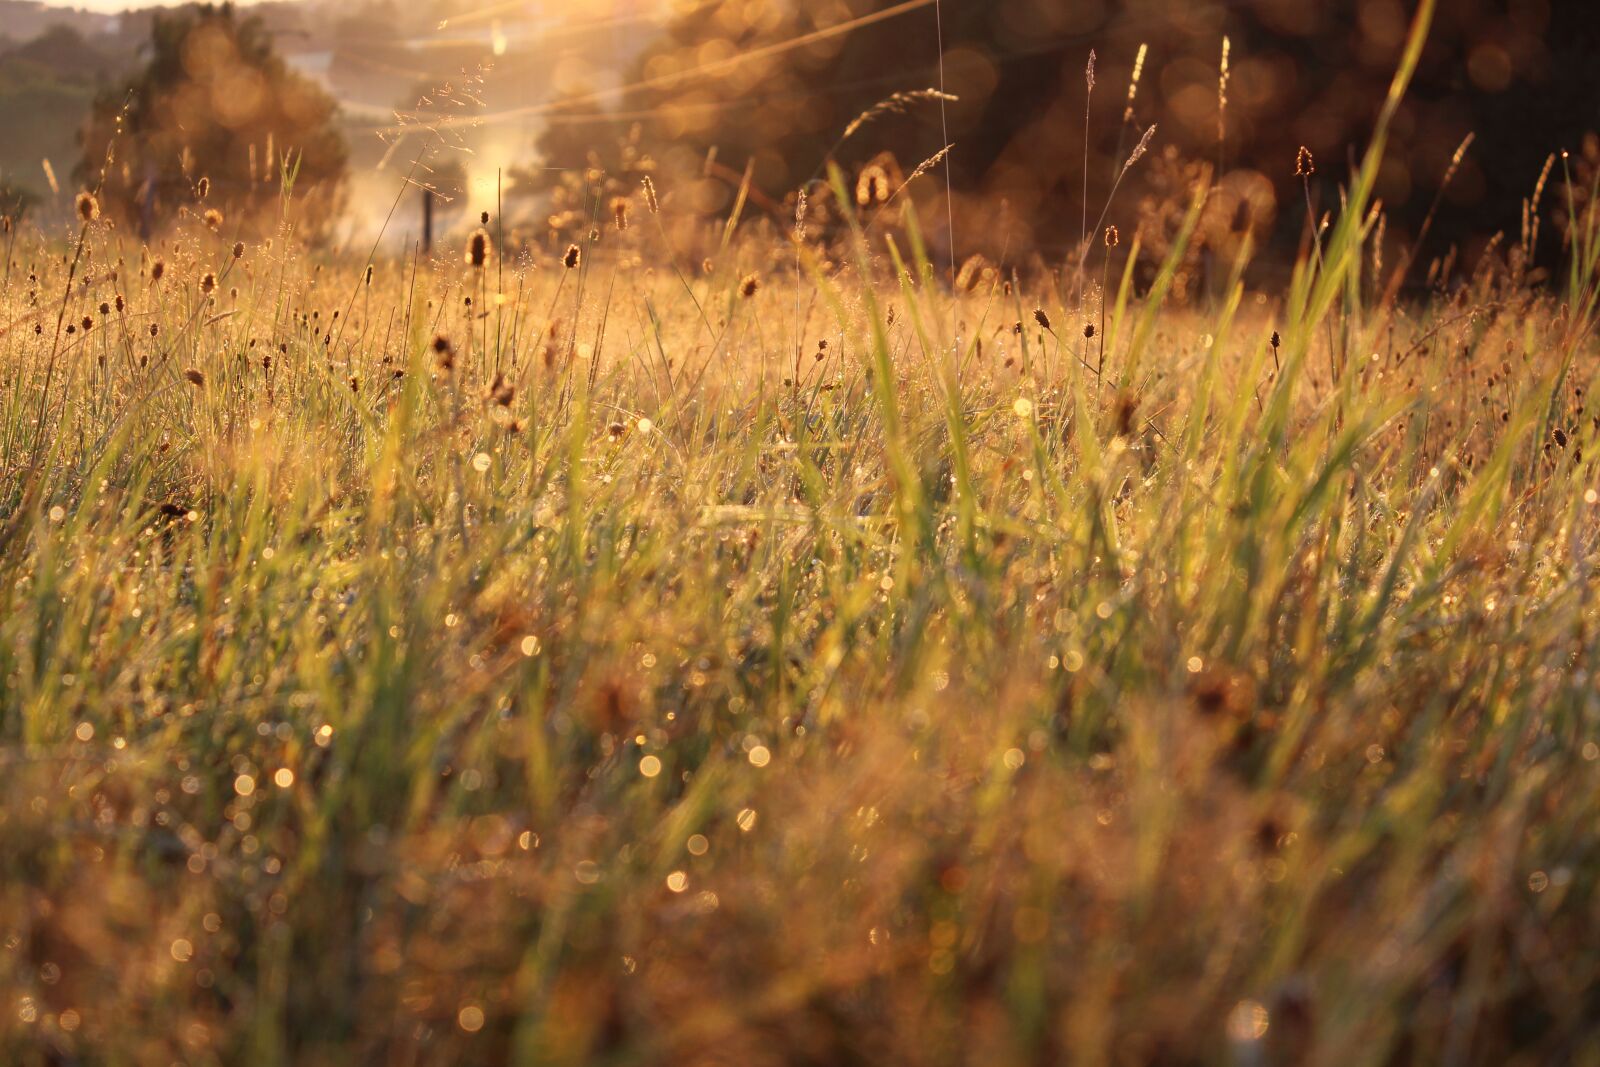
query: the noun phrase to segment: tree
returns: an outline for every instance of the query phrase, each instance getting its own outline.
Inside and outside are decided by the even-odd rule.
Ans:
[[[1140,131],[1159,122],[1152,164],[1174,149],[1180,163],[1216,166],[1242,186],[1234,206],[1250,201],[1259,240],[1274,236],[1283,255],[1294,255],[1306,210],[1293,162],[1299,145],[1310,147],[1320,165],[1312,186],[1318,212],[1334,207],[1351,158],[1362,150],[1397,65],[1415,3],[1392,0],[1145,0],[1124,3],[1008,0],[917,7],[890,0],[843,0],[822,4],[684,2],[624,80],[631,88],[617,100],[585,101],[557,112],[595,143],[613,136],[608,112],[645,116],[643,143],[669,175],[696,176],[710,150],[737,175],[752,161],[753,188],[775,198],[810,178],[829,153],[853,175],[881,150],[891,150],[907,171],[951,141],[956,147],[943,162],[956,188],[961,250],[1070,249],[1099,209]],[[1424,256],[1442,254],[1452,241],[1487,242],[1496,230],[1517,233],[1519,203],[1529,195],[1550,152],[1572,147],[1598,120],[1590,60],[1600,45],[1600,3],[1442,3],[1411,91],[1402,105],[1378,182],[1391,246],[1414,239],[1452,171]],[[942,86],[961,98],[942,108],[924,101],[885,112],[842,145],[838,138],[853,118],[895,92]],[[1128,176],[1111,219],[1132,233],[1142,199],[1168,194],[1157,167],[1141,165]],[[944,240],[943,180],[938,175],[906,192],[927,202],[920,218],[935,246]],[[1084,195],[1086,62],[1092,47],[1099,53],[1088,145],[1088,194]],[[1148,46],[1142,83],[1130,108],[1126,89],[1140,46]],[[1219,83],[1223,36],[1230,38],[1230,76],[1224,117]],[[1478,138],[1457,170],[1450,161],[1468,131]],[[1550,213],[1564,211],[1564,197],[1545,195]],[[1274,212],[1288,224],[1267,230]]]
[[[319,210],[302,212],[305,219],[333,219],[346,172],[347,150],[335,125],[336,103],[314,83],[290,69],[275,52],[268,32],[257,17],[238,18],[231,4],[206,5],[154,16],[147,64],[121,85],[97,95],[84,135],[79,177],[86,184],[95,184],[106,167],[100,200],[107,211],[146,230],[193,200],[203,181],[212,204],[243,218],[258,217],[261,208],[278,205],[281,190],[278,178],[285,164],[298,168],[294,184],[296,202],[315,202]]]

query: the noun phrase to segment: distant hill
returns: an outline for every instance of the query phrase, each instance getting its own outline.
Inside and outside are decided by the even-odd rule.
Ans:
[[[48,158],[61,181],[66,181],[77,158],[79,130],[97,86],[121,75],[135,59],[135,49],[120,36],[114,19],[85,12],[56,9],[17,0],[0,0],[0,22],[6,23],[9,39],[0,43],[0,173],[7,184],[45,199],[48,205],[51,190],[42,163]]]
[[[50,27],[37,37],[18,45],[0,48],[0,68],[15,70],[18,65],[30,65],[38,69],[39,75],[73,84],[96,84],[120,74],[133,60],[133,53],[129,50],[118,48],[108,39],[108,47],[93,43],[79,31],[65,24],[57,24]]]
[[[4,26],[4,36],[10,38],[12,42],[30,40],[43,34],[53,27],[67,27],[86,35],[113,33],[119,20],[117,16],[97,13],[79,9],[48,6],[35,0],[0,0],[0,26]]]

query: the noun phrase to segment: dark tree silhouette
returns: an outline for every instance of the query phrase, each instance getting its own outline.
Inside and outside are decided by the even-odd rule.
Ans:
[[[301,215],[315,229],[315,220],[332,218],[345,175],[347,150],[334,123],[336,103],[315,84],[291,70],[275,52],[266,29],[258,18],[238,16],[231,4],[202,6],[154,16],[147,63],[123,84],[98,94],[82,139],[83,155],[78,178],[94,186],[105,169],[101,201],[107,211],[147,230],[193,200],[203,180],[209,191],[209,202],[247,219],[280,201],[283,168],[294,171],[294,199],[319,206]]]
[[[1403,47],[1413,0],[1095,0],[993,0],[943,6],[943,77],[959,99],[941,116],[937,106],[917,105],[873,123],[841,147],[838,136],[855,115],[894,92],[939,86],[939,31],[933,6],[903,10],[901,0],[843,0],[834,4],[744,5],[688,3],[625,80],[635,87],[620,99],[590,101],[562,110],[568,122],[590,114],[587,130],[564,130],[567,139],[604,141],[642,116],[645,146],[670,173],[696,176],[711,149],[735,175],[753,160],[755,186],[776,199],[807,179],[831,150],[848,170],[889,148],[908,171],[948,139],[957,145],[946,161],[959,198],[968,199],[962,247],[1070,247],[1079,236],[1083,211],[1085,65],[1092,47],[1099,53],[1089,143],[1089,217],[1092,222],[1139,129],[1159,122],[1154,152],[1120,190],[1114,219],[1127,233],[1186,168],[1219,167],[1232,178],[1236,211],[1219,213],[1218,227],[1248,220],[1292,250],[1306,210],[1293,162],[1299,145],[1309,146],[1319,163],[1312,191],[1320,210],[1335,206],[1352,158],[1362,151]],[[1459,144],[1469,132],[1478,137],[1444,196],[1424,258],[1460,241],[1466,254],[1499,229],[1516,235],[1521,209],[1550,153],[1579,146],[1600,118],[1589,58],[1600,48],[1600,5],[1539,0],[1453,0],[1441,4],[1414,85],[1395,126],[1377,192],[1388,215],[1389,241],[1402,247],[1418,233]],[[1231,41],[1225,137],[1219,144],[1219,69],[1224,35]],[[1141,43],[1149,48],[1137,99],[1127,111],[1128,79]],[[932,239],[941,241],[943,208],[921,214]],[[714,212],[727,198],[699,197]],[[937,179],[923,191],[943,195]]]

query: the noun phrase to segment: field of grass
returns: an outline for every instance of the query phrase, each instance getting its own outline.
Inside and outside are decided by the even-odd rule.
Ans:
[[[452,250],[380,261],[300,249],[289,232],[236,246],[229,219],[195,220],[149,251],[99,219],[68,240],[13,231],[0,296],[0,1060],[8,1064],[1599,1063],[1600,647],[1594,639],[1600,532],[1594,467],[1596,216],[1569,228],[1570,272],[1539,290],[1493,268],[1411,302],[1389,303],[1370,248],[1378,138],[1339,215],[1281,293],[1247,291],[1242,260],[1215,300],[1167,302],[1176,257],[1139,293],[1120,269],[1080,304],[1072,271],[970,274],[955,288],[922,255],[914,217],[866,229],[842,183],[812,191],[838,221],[796,243],[781,225],[743,218],[708,233],[644,205],[576,250],[496,240],[478,269]]]

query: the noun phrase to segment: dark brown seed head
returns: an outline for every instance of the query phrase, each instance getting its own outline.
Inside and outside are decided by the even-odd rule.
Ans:
[[[88,192],[80,192],[76,199],[76,211],[81,220],[86,223],[94,221],[100,217],[100,206],[95,196]]]
[[[567,269],[575,269],[580,265],[582,253],[580,247],[575,243],[569,245],[565,253],[563,260],[564,264]]]
[[[1314,159],[1310,149],[1303,145],[1299,149],[1297,154],[1295,176],[1308,177],[1315,173]]]
[[[490,249],[490,239],[486,230],[480,229],[474,232],[469,242],[466,259],[468,264],[475,268],[482,268],[487,260]]]
[[[237,260],[243,257],[245,250],[245,246],[244,242],[240,241],[235,243],[232,250],[233,258]]]
[[[1051,321],[1045,311],[1041,308],[1035,310],[1034,315],[1035,320],[1041,328],[1047,331],[1052,330]]]
[[[224,219],[222,212],[214,208],[205,211],[203,218],[205,225],[214,231],[220,229]]]
[[[202,276],[200,287],[203,293],[208,295],[214,292],[217,286],[217,278],[215,274],[211,272],[207,272]]]
[[[1127,392],[1122,392],[1116,397],[1115,416],[1115,432],[1117,437],[1125,437],[1130,435],[1134,429],[1138,403],[1137,398]]]
[[[611,207],[616,228],[620,231],[627,230],[629,223],[629,201],[622,197],[615,197],[611,202]]]
[[[1087,339],[1091,339],[1095,336],[1096,328],[1093,323],[1086,323],[1083,329],[1083,336]]]
[[[1120,242],[1120,234],[1118,229],[1114,224],[1106,228],[1104,232],[1104,241],[1105,245],[1108,249],[1117,247]]]
[[[205,382],[205,378],[202,372],[193,368],[189,368],[184,371],[184,377],[192,384],[196,386],[203,386]]]
[[[754,272],[742,278],[739,289],[742,296],[747,299],[753,297],[760,288],[761,282],[759,275]]]
[[[432,347],[439,368],[448,371],[454,367],[455,351],[453,344],[443,335],[437,335],[432,342]]]
[[[515,386],[500,373],[496,374],[488,390],[487,399],[503,407],[509,407],[515,399]]]

